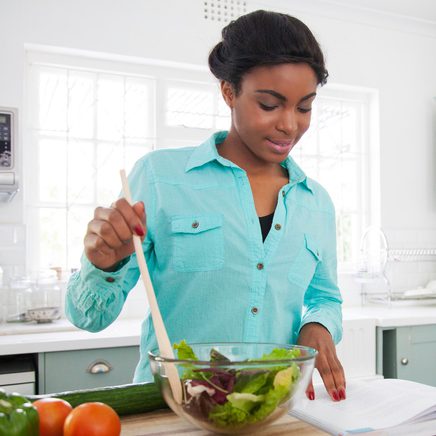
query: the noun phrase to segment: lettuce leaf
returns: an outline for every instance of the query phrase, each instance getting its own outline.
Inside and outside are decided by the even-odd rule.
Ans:
[[[260,405],[260,407],[255,410],[252,416],[254,422],[260,421],[264,419],[274,411],[277,407],[280,404],[289,396],[290,392],[289,388],[283,386],[279,386],[276,388],[272,389],[265,394],[262,402]]]
[[[186,342],[185,340],[181,340],[179,344],[175,343],[173,346],[174,349],[177,350],[177,355],[178,359],[183,360],[192,360],[197,361],[199,360],[190,346]],[[183,364],[182,366],[187,369],[183,372],[182,379],[191,379],[195,378],[195,374],[193,373],[194,365],[190,364]]]
[[[223,427],[230,427],[245,424],[249,421],[250,415],[246,412],[238,408],[234,407],[233,403],[229,401],[224,404],[216,406],[209,414],[209,419],[218,426]]]
[[[237,377],[237,382],[234,388],[234,391],[242,393],[246,393],[255,394],[266,384],[269,377],[269,371],[261,370],[263,371],[255,370],[242,370]]]
[[[292,366],[277,372],[274,378],[273,383],[274,388],[278,388],[280,386],[290,389],[294,383],[298,380],[300,373],[299,369],[295,363],[293,363]]]
[[[183,360],[199,360],[192,349],[186,342],[187,341],[183,340],[179,342],[181,343],[174,343],[173,348],[178,351],[177,352],[178,359]]]
[[[246,393],[241,393],[235,392],[227,396],[227,400],[232,403],[234,407],[242,410],[248,413],[251,411],[256,404],[263,401],[264,397],[263,395],[257,395]]]
[[[212,348],[210,352],[210,362],[230,362],[230,359],[229,359],[225,356],[216,350],[217,349]]]
[[[261,358],[257,359],[251,359],[254,360],[278,360],[291,359],[299,357],[301,353],[300,349],[296,348],[295,349],[275,348],[270,353],[266,354],[264,354]]]
[[[268,417],[281,404],[288,400],[300,376],[300,368],[294,363],[274,364],[268,368],[262,367],[256,368],[234,369],[220,367],[218,362],[226,362],[228,358],[212,348],[210,355],[210,367],[202,368],[196,368],[191,364],[184,364],[185,370],[182,379],[194,386],[200,385],[211,390],[197,395],[190,394],[190,402],[188,406],[190,414],[207,417],[211,422],[220,427],[239,427],[261,421]],[[301,353],[299,349],[277,348],[259,358],[247,360],[252,361],[285,360],[299,357]],[[183,340],[174,346],[179,359],[186,360],[199,360],[187,342]]]

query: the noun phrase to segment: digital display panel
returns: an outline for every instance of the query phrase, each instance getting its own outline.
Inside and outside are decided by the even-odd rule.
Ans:
[[[10,115],[2,113],[0,113],[0,169],[8,168],[12,168],[12,146],[10,126]]]

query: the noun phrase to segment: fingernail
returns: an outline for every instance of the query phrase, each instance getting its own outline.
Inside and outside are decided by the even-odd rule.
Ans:
[[[315,394],[312,390],[311,392],[309,392],[308,396],[310,401],[311,400],[313,401],[315,398]]]
[[[341,388],[339,390],[339,395],[340,399],[345,400],[346,398],[346,394],[345,389]]]
[[[144,232],[143,228],[138,225],[134,227],[134,230],[137,235],[141,237],[143,237],[145,233]]]
[[[335,401],[339,401],[339,399],[340,399],[337,391],[335,390],[333,390],[332,393],[333,398]]]

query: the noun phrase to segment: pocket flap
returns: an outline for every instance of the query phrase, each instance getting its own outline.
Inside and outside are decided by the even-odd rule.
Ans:
[[[322,259],[321,253],[316,242],[310,235],[306,234],[304,235],[305,239],[305,243],[307,250],[309,250],[318,261],[321,261]]]
[[[187,233],[194,234],[199,233],[219,227],[222,227],[223,219],[222,215],[195,215],[191,216],[172,218],[171,227],[173,233]]]

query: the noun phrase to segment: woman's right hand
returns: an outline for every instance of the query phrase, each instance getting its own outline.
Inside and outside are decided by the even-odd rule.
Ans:
[[[138,202],[131,206],[125,198],[120,198],[108,208],[99,207],[94,210],[94,219],[89,222],[86,234],[84,240],[84,248],[85,254],[91,263],[98,268],[104,270],[110,270],[122,260],[134,252],[133,235],[138,235],[143,242],[146,233],[144,202]]]

